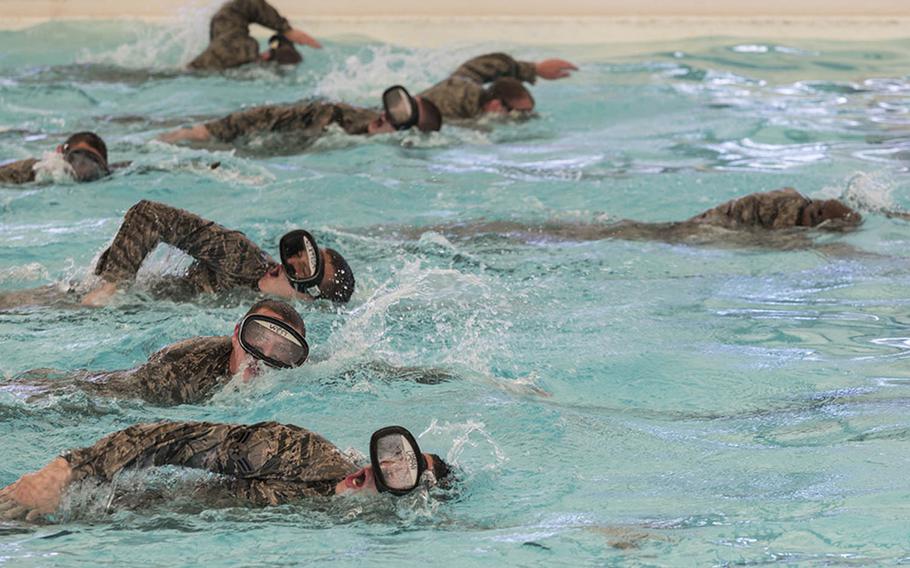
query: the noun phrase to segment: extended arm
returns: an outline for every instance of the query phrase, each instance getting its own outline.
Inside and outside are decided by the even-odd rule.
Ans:
[[[473,58],[460,66],[453,75],[468,78],[480,84],[491,82],[503,77],[509,77],[525,82],[534,83],[537,77],[550,80],[568,77],[571,71],[577,70],[576,66],[567,61],[559,59],[549,59],[538,62],[517,61],[507,54],[501,53],[492,53]]]
[[[247,481],[246,486],[269,484],[321,484],[341,478],[357,469],[337,448],[320,436],[299,427],[269,422],[250,425],[234,425],[197,422],[137,424],[109,435],[92,446],[72,451],[55,460],[38,472],[26,475],[0,491],[0,518],[33,520],[39,516],[55,511],[63,492],[70,483],[88,478],[108,481],[124,469],[171,465],[203,469]]]
[[[321,44],[306,33],[291,26],[287,19],[282,16],[274,7],[264,0],[233,0],[234,10],[244,15],[249,22],[259,24],[283,34],[293,42],[315,48],[321,48]]]
[[[104,303],[120,284],[133,280],[143,261],[160,243],[169,244],[185,252],[219,276],[225,287],[232,285],[244,285],[255,288],[256,283],[273,261],[257,246],[238,231],[232,231],[189,212],[160,203],[142,200],[128,210],[120,228],[112,243],[99,259],[95,272],[105,283],[83,299],[83,304],[94,305]]]

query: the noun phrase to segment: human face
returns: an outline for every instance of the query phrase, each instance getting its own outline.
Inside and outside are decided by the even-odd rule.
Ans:
[[[368,124],[368,134],[373,135],[383,133],[391,133],[396,131],[396,130],[389,120],[387,113],[383,112],[375,119]]]
[[[240,329],[239,323],[235,328],[234,332],[231,338],[232,348],[231,355],[229,361],[229,369],[232,375],[241,374],[243,380],[247,381],[262,373],[265,367],[263,363],[245,351],[241,346],[239,337]],[[281,316],[271,310],[265,308],[254,313],[273,317],[280,320]],[[274,347],[272,346],[267,346],[262,348],[265,354],[270,356]]]
[[[104,157],[96,148],[84,141],[80,141],[73,144],[61,144],[56,147],[56,153],[63,154],[67,152],[78,150],[83,150],[91,153],[98,157],[102,162],[106,164]]]
[[[352,494],[358,493],[363,494],[376,494],[378,491],[373,474],[373,470],[372,466],[367,466],[346,477],[337,484],[335,490],[335,495]],[[434,465],[431,454],[424,453],[423,455],[427,463],[427,469],[432,470]]]
[[[270,267],[266,273],[261,277],[257,284],[259,290],[266,294],[287,298],[298,299],[308,301],[314,300],[314,298],[308,294],[299,292],[293,288],[288,280],[284,267],[280,263]],[[324,251],[321,251],[325,264],[325,272],[320,286],[323,286],[330,282],[334,276],[334,270],[329,258]],[[302,257],[300,261],[304,264]]]
[[[487,102],[484,106],[484,112],[492,114],[497,114],[502,115],[511,113],[512,111],[523,112],[533,112],[534,104],[532,100],[526,97],[515,101],[506,101],[502,99],[494,99]]]

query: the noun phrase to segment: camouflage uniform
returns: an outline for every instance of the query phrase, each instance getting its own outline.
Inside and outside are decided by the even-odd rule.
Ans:
[[[188,67],[197,70],[222,70],[257,61],[259,57],[259,43],[249,35],[249,24],[258,23],[279,33],[287,32],[291,27],[287,20],[264,0],[231,0],[223,5],[213,17],[210,26],[210,43],[206,50],[189,63]]]
[[[36,177],[34,166],[39,160],[31,158],[13,162],[0,167],[0,183],[7,184],[24,184],[34,181]]]
[[[200,422],[161,422],[135,425],[107,436],[90,447],[71,451],[63,455],[72,468],[73,481],[91,479],[110,481],[124,469],[168,465],[203,469],[226,476],[232,492],[255,505],[277,505],[305,497],[333,495],[335,484],[358,469],[338,448],[316,433],[293,425],[265,422],[252,425],[237,425]]]
[[[146,257],[161,243],[168,243],[196,259],[182,279],[195,293],[208,292],[220,292],[238,288],[258,289],[258,281],[270,267],[277,263],[242,233],[230,230],[189,212],[160,203],[142,200],[129,209],[120,228],[111,245],[101,256],[94,272],[106,281],[116,284],[132,280]]]
[[[692,218],[687,222],[734,228],[760,228],[773,230],[800,227],[813,227],[830,220],[838,227],[859,225],[862,216],[838,200],[812,201],[790,187],[767,192],[755,193],[723,203]]]
[[[482,112],[484,85],[501,77],[510,77],[525,82],[534,83],[537,77],[535,64],[531,62],[520,62],[503,53],[493,53],[474,58],[461,65],[449,78],[420,93],[420,96],[429,100],[437,106],[446,120],[477,118]]]
[[[815,227],[836,230],[857,226],[863,220],[859,214],[838,200],[810,200],[789,187],[769,192],[751,194],[722,204],[685,221],[656,223],[625,220],[608,223],[569,223],[556,221],[539,224],[531,224],[512,221],[495,221],[473,224],[460,224],[401,231],[398,233],[410,238],[417,238],[426,231],[437,231],[449,237],[474,237],[487,234],[501,235],[526,241],[548,238],[582,241],[609,239],[642,240],[748,246],[765,246],[779,248],[803,248],[813,243],[804,233],[784,230]]]
[[[291,104],[258,106],[233,113],[221,119],[204,124],[214,138],[224,142],[231,142],[241,137],[272,132],[292,133],[302,138],[312,140],[320,136],[330,124],[337,124],[347,133],[353,135],[366,134],[370,122],[380,116],[378,111],[355,107],[341,103],[330,103],[318,101],[303,101]]]
[[[62,394],[75,387],[95,395],[139,399],[161,406],[201,403],[211,397],[215,391],[230,380],[229,362],[232,346],[230,336],[191,338],[166,347],[150,356],[146,363],[135,369],[99,373],[86,371],[67,373],[46,369],[37,369],[25,372],[15,378],[13,385],[39,388],[42,394]]]

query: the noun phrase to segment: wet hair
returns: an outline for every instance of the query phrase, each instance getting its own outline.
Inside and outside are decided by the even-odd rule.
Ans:
[[[862,216],[857,212],[837,199],[815,201],[817,200],[813,200],[803,209],[802,214],[801,224],[805,226],[813,227],[831,220],[830,229],[836,229],[859,225],[862,221]]]
[[[264,299],[255,303],[248,311],[244,317],[266,310],[273,312],[279,316],[281,320],[295,328],[305,337],[306,335],[306,330],[304,322],[302,318],[296,310],[290,305],[280,300],[268,299]]]
[[[288,64],[295,65],[300,63],[303,59],[301,55],[292,42],[288,38],[281,34],[275,34],[269,40],[270,47],[276,40],[279,46],[270,48],[270,54],[269,61],[273,61],[279,64]]]
[[[320,290],[321,296],[337,303],[345,303],[349,301],[355,289],[355,280],[353,272],[351,268],[342,255],[333,249],[326,248],[325,251],[328,255],[334,271],[332,279],[327,283],[320,283]]]
[[[98,151],[106,163],[108,160],[108,154],[106,145],[102,138],[93,132],[86,131],[73,134],[63,143],[71,146],[80,143],[84,143]]]
[[[419,116],[418,127],[421,132],[428,132],[439,131],[442,125],[443,121],[442,115],[438,107],[431,101],[421,96],[418,102],[419,108]]]
[[[534,102],[534,98],[522,82],[516,79],[508,77],[496,79],[484,92],[481,103],[484,104],[493,100],[500,100],[509,107],[513,107],[520,101],[526,99],[530,100],[533,108]]]
[[[432,471],[438,486],[446,487],[450,481],[449,477],[451,473],[451,469],[447,463],[437,454],[430,453],[433,463]]]

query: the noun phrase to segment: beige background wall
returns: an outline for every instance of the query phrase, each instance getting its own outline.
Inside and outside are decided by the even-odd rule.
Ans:
[[[539,44],[606,43],[681,39],[686,37],[716,35],[785,39],[794,38],[861,39],[910,37],[910,0],[518,0],[336,0],[332,2],[272,0],[273,4],[295,24],[320,38],[355,34],[389,42],[416,45],[441,45],[456,42],[509,41]],[[187,17],[187,12],[213,12],[221,0],[0,0],[0,28],[20,28],[53,19],[138,19],[164,22]]]

